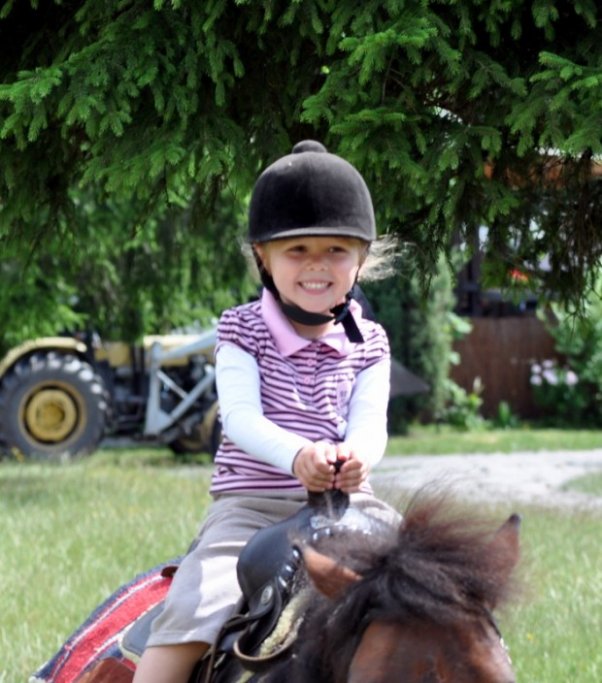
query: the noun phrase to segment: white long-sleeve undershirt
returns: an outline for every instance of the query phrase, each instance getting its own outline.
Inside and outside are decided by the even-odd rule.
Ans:
[[[261,403],[259,369],[254,357],[234,344],[224,343],[219,346],[216,358],[216,380],[223,431],[238,447],[250,455],[292,473],[293,459],[300,449],[311,442],[306,438],[282,428],[264,416]],[[344,441],[358,458],[371,467],[382,458],[387,440],[386,415],[389,396],[390,362],[387,358],[363,370],[358,374],[350,400]]]

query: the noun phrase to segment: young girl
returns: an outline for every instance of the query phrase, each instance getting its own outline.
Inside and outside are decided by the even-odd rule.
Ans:
[[[240,597],[236,574],[237,557],[253,532],[294,514],[306,502],[307,492],[338,488],[351,494],[351,502],[374,516],[397,521],[397,513],[373,496],[367,478],[370,468],[382,458],[387,438],[386,413],[389,394],[390,357],[386,334],[379,325],[362,317],[361,308],[351,295],[359,274],[369,266],[370,246],[376,236],[372,201],[364,180],[355,168],[314,141],[304,141],[265,170],[254,187],[249,214],[249,240],[264,288],[261,300],[225,311],[219,322],[216,355],[217,385],[224,438],[216,456],[211,488],[213,499],[193,550],[184,558],[174,578],[163,612],[154,621],[148,644],[136,672],[134,683],[186,683],[196,662],[205,654]],[[337,473],[333,463],[344,462]]]

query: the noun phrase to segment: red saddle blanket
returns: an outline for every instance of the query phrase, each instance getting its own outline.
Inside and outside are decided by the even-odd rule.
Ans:
[[[109,680],[118,682],[117,668],[124,672],[120,680],[128,680],[127,672],[135,671],[135,662],[125,657],[120,648],[120,641],[123,635],[136,620],[161,602],[164,598],[171,583],[175,566],[179,564],[177,560],[159,565],[148,571],[137,576],[130,582],[122,586],[92,612],[83,624],[67,639],[58,652],[31,677],[29,683],[84,683],[88,671],[105,661]]]

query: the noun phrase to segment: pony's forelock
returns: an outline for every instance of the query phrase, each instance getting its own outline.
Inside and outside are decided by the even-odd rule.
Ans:
[[[498,605],[508,594],[508,562],[502,550],[491,544],[499,525],[483,515],[457,505],[447,492],[421,491],[408,505],[393,543],[390,537],[383,541],[365,534],[332,542],[329,554],[336,556],[359,572],[363,578],[351,587],[336,603],[316,598],[314,606],[309,608],[302,628],[304,645],[298,661],[306,657],[308,667],[315,667],[314,675],[333,676],[333,671],[322,671],[330,661],[341,661],[346,653],[352,653],[366,626],[375,619],[403,622],[418,619],[443,624],[465,619],[481,618],[485,607]],[[320,661],[315,661],[315,651],[321,651]]]

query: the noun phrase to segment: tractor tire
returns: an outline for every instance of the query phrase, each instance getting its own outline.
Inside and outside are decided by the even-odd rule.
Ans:
[[[188,435],[181,436],[167,444],[175,454],[179,455],[203,453],[209,453],[214,457],[221,441],[221,424],[218,414],[218,404],[217,401],[209,408],[202,421],[195,425],[192,432]]]
[[[48,352],[35,354],[19,362],[3,379],[0,389],[0,442],[14,454],[28,457],[51,459],[66,456],[87,454],[95,450],[104,433],[108,412],[108,404],[103,382],[94,371],[91,365],[74,355]]]

